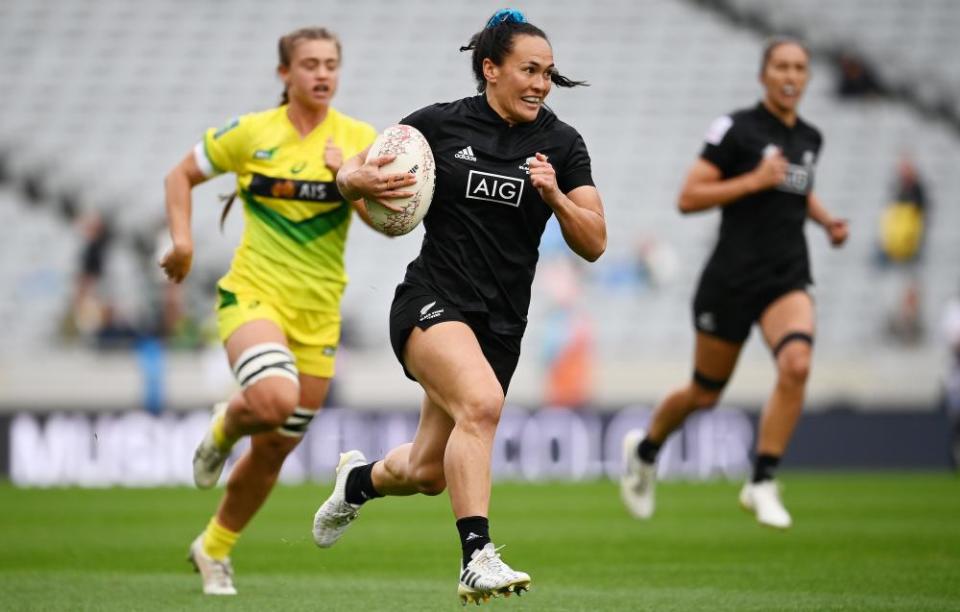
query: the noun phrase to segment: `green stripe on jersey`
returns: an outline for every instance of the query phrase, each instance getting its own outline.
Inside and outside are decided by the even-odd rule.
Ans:
[[[258,201],[254,196],[245,190],[239,191],[251,213],[276,232],[286,236],[299,244],[306,244],[326,234],[340,226],[350,217],[350,206],[344,202],[339,206],[331,210],[297,222],[290,220],[271,208]]]

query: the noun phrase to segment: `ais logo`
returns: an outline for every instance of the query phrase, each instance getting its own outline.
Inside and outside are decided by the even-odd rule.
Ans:
[[[519,208],[523,190],[524,181],[518,178],[471,170],[468,176],[466,198],[499,203]]]

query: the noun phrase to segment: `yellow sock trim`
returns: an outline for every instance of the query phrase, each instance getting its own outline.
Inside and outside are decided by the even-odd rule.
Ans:
[[[213,558],[219,560],[224,560],[229,556],[240,534],[223,527],[214,516],[210,521],[204,533],[202,544],[204,553]]]
[[[229,438],[224,431],[225,414],[218,414],[213,420],[211,427],[212,434],[214,442],[221,451],[229,450],[237,440]]]

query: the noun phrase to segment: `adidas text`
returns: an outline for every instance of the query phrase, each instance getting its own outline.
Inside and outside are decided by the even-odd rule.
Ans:
[[[477,160],[472,149],[472,146],[468,146],[455,154],[455,158],[467,161],[476,162]]]

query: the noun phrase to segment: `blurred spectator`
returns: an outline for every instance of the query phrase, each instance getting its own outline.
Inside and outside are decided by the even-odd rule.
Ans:
[[[79,229],[84,239],[71,305],[71,322],[75,331],[80,335],[86,337],[96,336],[104,326],[110,316],[111,310],[104,296],[102,284],[106,260],[112,238],[109,225],[99,212],[90,212],[79,220]]]
[[[839,97],[846,99],[862,98],[875,96],[883,93],[882,87],[873,72],[865,62],[855,55],[847,52],[841,54],[838,61],[838,72],[837,93]]]
[[[547,406],[576,408],[588,405],[591,399],[593,382],[593,328],[591,319],[579,305],[579,299],[582,293],[579,269],[567,254],[556,254],[541,263],[538,275],[550,306],[545,321],[543,356],[547,369],[544,401]]]
[[[640,238],[637,249],[637,257],[638,275],[645,283],[654,288],[665,286],[675,279],[679,266],[679,260],[675,250],[666,242],[652,235],[645,235]]]
[[[894,310],[889,316],[887,324],[887,333],[894,342],[906,346],[912,346],[921,343],[925,334],[924,324],[922,316],[920,288],[919,283],[912,279],[907,282],[901,298]]]
[[[955,469],[960,469],[960,293],[948,302],[944,315],[942,327],[943,334],[949,349],[948,365],[945,379],[944,390],[945,406],[952,432],[952,450]]]
[[[592,278],[606,289],[613,290],[656,290],[668,285],[676,279],[679,270],[680,262],[676,251],[671,244],[652,234],[643,234],[639,238],[633,251],[618,256],[616,253],[605,255],[602,263],[591,270]]]
[[[883,262],[907,263],[916,260],[921,253],[925,235],[925,226],[928,215],[928,204],[925,187],[914,162],[909,154],[904,153],[898,162],[893,201],[888,204],[881,216],[880,227],[880,251]]]
[[[66,334],[75,335],[99,348],[129,348],[138,337],[138,332],[127,313],[122,312],[111,298],[106,281],[107,263],[116,241],[110,222],[95,210],[83,215],[78,222],[78,228],[84,238],[71,301]]]

